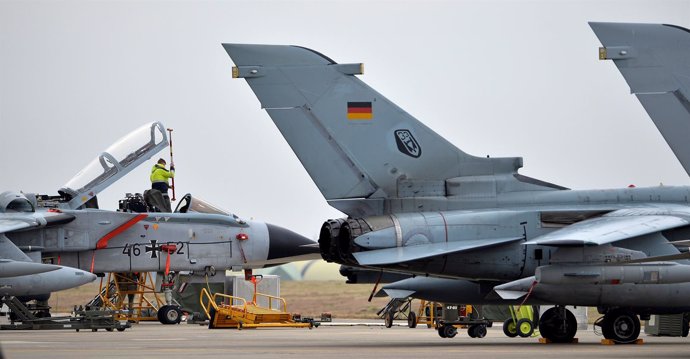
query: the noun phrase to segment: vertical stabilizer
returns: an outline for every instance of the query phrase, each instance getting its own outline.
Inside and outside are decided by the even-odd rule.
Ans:
[[[481,179],[501,177],[517,183],[514,175],[522,165],[521,158],[488,158],[471,156],[460,150],[354,76],[362,73],[362,64],[339,64],[315,51],[297,46],[224,44],[225,49],[236,65],[232,76],[245,79],[292,148],[326,199],[412,197],[416,195],[446,196],[448,178],[473,177]],[[491,179],[488,192],[493,195],[502,188],[515,188],[520,187],[499,185]]]
[[[690,30],[675,25],[616,23],[601,23],[593,22],[589,24],[603,45],[600,49],[600,59],[612,59],[631,89],[631,93],[635,94],[688,174],[690,173],[690,110]]]

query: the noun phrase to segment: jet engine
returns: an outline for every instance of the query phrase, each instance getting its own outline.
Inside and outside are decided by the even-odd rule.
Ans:
[[[322,226],[319,238],[319,245],[322,256],[326,261],[349,265],[357,265],[353,253],[372,250],[400,247],[407,247],[459,240],[463,238],[469,238],[489,241],[494,238],[522,238],[523,228],[519,225],[525,218],[513,212],[503,211],[476,213],[469,213],[461,211],[404,213],[370,217],[328,220]]]
[[[322,256],[326,261],[353,265],[357,264],[352,254],[360,249],[354,243],[354,238],[364,233],[370,232],[372,229],[365,219],[332,219],[325,222],[322,226],[318,240],[319,246]]]

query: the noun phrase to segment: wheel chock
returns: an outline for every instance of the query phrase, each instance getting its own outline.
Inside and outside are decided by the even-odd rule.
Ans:
[[[579,339],[577,338],[573,338],[570,342],[564,343],[556,343],[552,341],[549,339],[541,337],[540,339],[539,337],[539,343],[542,344],[575,344],[579,343]]]
[[[629,343],[618,343],[613,340],[609,339],[601,339],[601,344],[603,345],[607,345],[626,344],[631,344],[640,345],[644,344],[644,340],[640,338],[639,338],[634,341]]]

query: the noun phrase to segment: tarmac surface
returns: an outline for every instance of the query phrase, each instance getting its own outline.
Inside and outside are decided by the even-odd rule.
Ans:
[[[0,331],[0,346],[6,359],[35,358],[204,358],[217,358],[235,356],[243,358],[415,358],[531,358],[690,358],[690,338],[641,336],[645,344],[615,345],[601,345],[601,338],[590,329],[578,331],[579,344],[540,344],[537,338],[507,338],[498,325],[488,329],[487,337],[480,339],[469,338],[465,330],[460,330],[457,336],[451,339],[440,338],[436,331],[423,326],[413,329],[401,325],[387,328],[380,325],[370,326],[322,326],[313,330],[288,328],[275,329],[211,330],[204,326],[188,324],[166,325],[155,323],[140,323],[123,332],[57,330],[35,331]],[[353,321],[336,321],[336,324],[349,324]]]

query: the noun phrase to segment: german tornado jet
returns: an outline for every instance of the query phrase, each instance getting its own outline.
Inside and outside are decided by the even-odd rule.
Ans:
[[[319,52],[297,46],[223,44],[235,64],[232,77],[245,79],[330,205],[347,214],[348,218],[327,220],[321,228],[319,243],[323,259],[356,268],[417,275],[385,287],[404,296],[426,295],[454,303],[549,303],[557,306],[542,313],[539,326],[542,336],[556,342],[569,342],[578,330],[575,318],[565,305],[597,306],[605,317],[601,324],[604,336],[617,342],[631,342],[637,338],[640,328],[639,316],[690,311],[690,267],[680,249],[690,235],[690,187],[664,187],[593,190],[572,190],[518,173],[524,162],[520,157],[498,158],[476,157],[463,152],[356,77],[362,74],[362,64],[339,64]],[[600,58],[613,60],[685,168],[690,174],[690,81],[690,31],[673,25],[590,23],[603,45]]]
[[[13,192],[0,193],[0,296],[46,295],[53,291],[74,287],[95,280],[95,273],[157,272],[166,274],[184,271],[200,275],[215,275],[216,271],[249,269],[318,257],[318,248],[315,242],[284,228],[263,222],[244,220],[189,194],[182,199],[174,213],[150,212],[151,207],[143,203],[143,197],[130,195],[120,202],[120,209],[116,211],[98,209],[97,194],[168,145],[165,128],[158,122],[152,122],[134,131],[100,154],[53,196]],[[169,303],[159,309],[161,321],[169,324],[180,322],[180,308]]]

